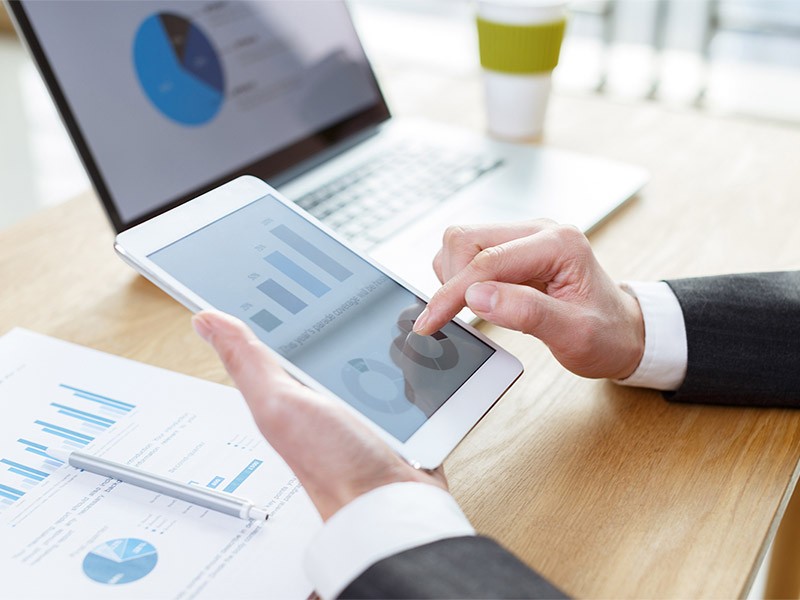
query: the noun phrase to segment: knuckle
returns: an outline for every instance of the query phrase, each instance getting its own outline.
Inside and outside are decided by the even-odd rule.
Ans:
[[[563,239],[570,244],[582,249],[589,249],[589,244],[588,240],[582,231],[578,228],[572,225],[561,225]]]
[[[441,268],[442,260],[442,254],[441,249],[434,257],[432,261],[432,265],[435,271],[439,272]]]
[[[443,243],[444,247],[454,246],[459,244],[468,237],[468,230],[465,226],[457,225],[451,225],[445,229],[443,236]]]
[[[537,303],[531,302],[527,302],[517,306],[511,307],[515,314],[521,318],[521,325],[520,330],[524,333],[532,335],[536,334],[542,324],[543,316],[541,308]]]
[[[491,246],[493,247],[486,248],[477,253],[472,261],[475,269],[480,272],[485,272],[493,270],[505,259],[506,252],[502,246]]]

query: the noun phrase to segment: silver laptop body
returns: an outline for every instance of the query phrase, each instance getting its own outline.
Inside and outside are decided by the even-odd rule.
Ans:
[[[449,224],[507,221],[546,217],[590,230],[640,189],[647,177],[641,168],[550,149],[499,143],[478,134],[429,122],[391,118],[344,2],[274,1],[207,2],[184,0],[85,2],[13,0],[7,4],[55,102],[115,230],[124,230],[245,172],[263,178],[423,292],[430,294],[438,287],[430,263]]]

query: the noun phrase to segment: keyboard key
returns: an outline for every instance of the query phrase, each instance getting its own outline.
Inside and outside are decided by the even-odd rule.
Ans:
[[[401,145],[376,156],[335,180],[297,200],[297,204],[310,212],[360,247],[367,248],[394,234],[404,225],[421,216],[482,175],[501,165],[503,161],[491,156],[429,147],[417,143]]]

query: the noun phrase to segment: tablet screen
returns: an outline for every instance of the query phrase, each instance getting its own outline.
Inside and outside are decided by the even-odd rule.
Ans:
[[[419,336],[410,332],[414,321],[425,306],[422,300],[273,197],[266,196],[149,255],[150,260],[215,307],[243,319],[265,343],[402,442],[406,440],[468,380],[495,350],[452,321],[432,336]]]

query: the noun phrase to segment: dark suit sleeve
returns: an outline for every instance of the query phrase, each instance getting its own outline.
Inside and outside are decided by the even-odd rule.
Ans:
[[[669,400],[681,402],[697,402],[719,404],[800,407],[800,272],[777,272],[771,273],[731,275],[666,281],[678,299],[684,316],[688,347],[687,373],[684,382],[677,392],[666,395]]]
[[[405,551],[380,561],[371,567],[345,589],[339,597],[347,599],[458,598],[566,598],[563,593],[529,568],[491,539],[478,536],[469,536],[445,539]]]

